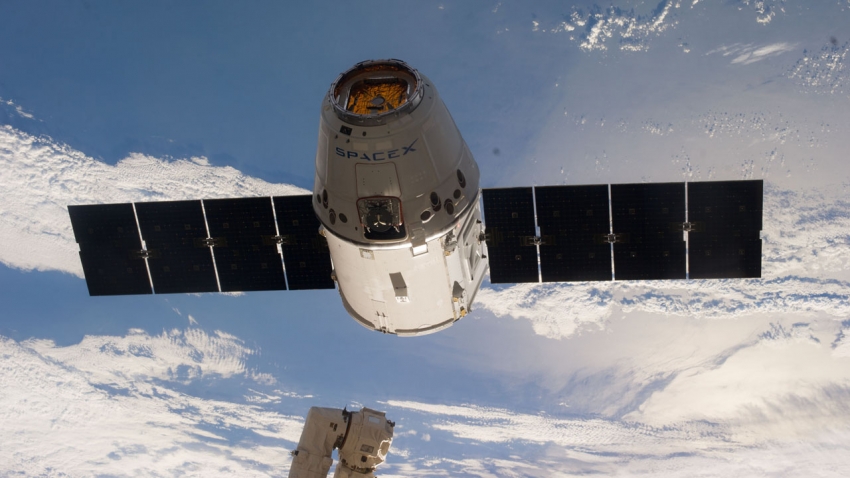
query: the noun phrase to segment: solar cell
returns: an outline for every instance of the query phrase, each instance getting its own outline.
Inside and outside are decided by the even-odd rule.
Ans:
[[[508,283],[539,282],[537,250],[531,238],[536,237],[532,188],[511,188],[483,189],[484,213],[487,225],[486,231],[491,283]]]
[[[735,278],[750,278],[761,277],[761,243],[763,181],[759,180],[741,181],[694,182],[688,184],[688,220],[692,227],[689,237],[689,277],[696,279]]]
[[[313,211],[311,195],[296,195],[273,197],[279,232],[283,240],[282,247],[288,285],[290,290],[319,289],[333,289],[335,285],[331,277],[332,270],[331,261],[326,239],[318,233],[320,224]]]
[[[148,260],[155,293],[194,293],[218,291],[218,287],[210,248],[202,242],[208,238],[205,224],[201,200],[136,203],[136,210],[143,238],[150,255]]]
[[[609,234],[608,185],[588,185],[586,186],[561,186],[535,187],[537,220],[542,240],[540,247],[540,260],[541,274],[543,282],[577,281],[599,281],[612,279],[611,255],[611,245],[600,238]]]
[[[611,184],[612,221],[614,234],[619,236],[614,245],[614,258],[615,280],[622,280],[686,279],[686,252],[682,227],[685,217],[685,183],[661,183],[645,184]]]
[[[270,239],[277,234],[275,224],[271,199],[266,196],[256,198],[224,199],[203,200],[210,235],[218,243],[214,248],[214,254],[221,290],[229,291],[286,290],[282,260],[275,243]]]
[[[90,296],[114,295],[151,294],[151,286],[145,261],[139,253],[142,248],[132,204],[119,204],[68,206],[69,213],[76,240],[80,247],[80,256]]]

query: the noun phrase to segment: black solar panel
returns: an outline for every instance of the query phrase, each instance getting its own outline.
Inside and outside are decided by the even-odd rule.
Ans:
[[[486,220],[487,244],[491,283],[539,282],[537,254],[537,249],[530,239],[536,236],[532,188],[513,188],[483,189],[484,216]]]
[[[614,267],[616,280],[684,279],[686,275],[685,257],[686,253],[682,227],[685,217],[685,183],[656,183],[654,184],[615,184],[611,186],[613,232],[619,236],[614,246]]]
[[[762,243],[760,237],[762,226],[763,181],[759,180],[739,181],[698,182],[688,184],[688,219],[694,229],[689,233],[689,277],[696,279],[725,278],[748,278],[761,277],[761,253]]]
[[[214,253],[221,291],[229,291],[286,290],[286,285],[281,257],[276,245],[270,238],[277,235],[271,199],[267,197],[253,198],[203,200],[210,236],[218,242],[214,249]]]
[[[273,197],[279,232],[283,239],[282,247],[288,285],[290,290],[319,289],[334,289],[334,282],[331,277],[332,270],[331,261],[326,239],[318,233],[320,224],[313,211],[311,195]]]
[[[90,296],[114,295],[151,294],[151,288],[145,261],[139,254],[142,248],[132,204],[118,204],[68,206],[69,213],[76,240],[80,246],[80,256]]]
[[[543,282],[612,280],[610,244],[601,239],[609,233],[608,185],[589,185],[587,186],[561,186],[535,187],[537,220],[542,240],[540,247],[540,260],[541,274]]]
[[[135,205],[143,238],[150,255],[148,260],[155,293],[193,293],[218,291],[218,287],[210,249],[202,243],[207,237],[201,201],[176,201],[139,203]]]

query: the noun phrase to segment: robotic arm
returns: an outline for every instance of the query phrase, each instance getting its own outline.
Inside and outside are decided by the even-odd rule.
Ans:
[[[360,411],[351,412],[334,408],[312,407],[308,413],[304,428],[296,450],[292,451],[293,459],[288,478],[326,478],[332,462],[332,451],[339,448],[339,462],[333,478],[374,478],[374,469],[384,461],[392,441],[394,422],[386,420],[385,413],[363,407]]]

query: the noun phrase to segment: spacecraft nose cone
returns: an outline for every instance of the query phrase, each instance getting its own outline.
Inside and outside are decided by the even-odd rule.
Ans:
[[[397,60],[371,60],[359,63],[339,76],[329,90],[329,98],[336,114],[344,123],[362,126],[376,126],[397,119],[399,115],[412,112],[424,98],[424,85],[420,74],[404,62]]]

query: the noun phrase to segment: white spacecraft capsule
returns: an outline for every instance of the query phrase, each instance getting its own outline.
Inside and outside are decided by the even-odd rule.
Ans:
[[[332,85],[322,107],[317,151],[313,207],[327,239],[337,284],[344,306],[356,321],[369,329],[406,336],[421,335],[442,330],[467,314],[488,268],[479,205],[479,168],[432,82],[401,60],[363,61],[340,75]]]

